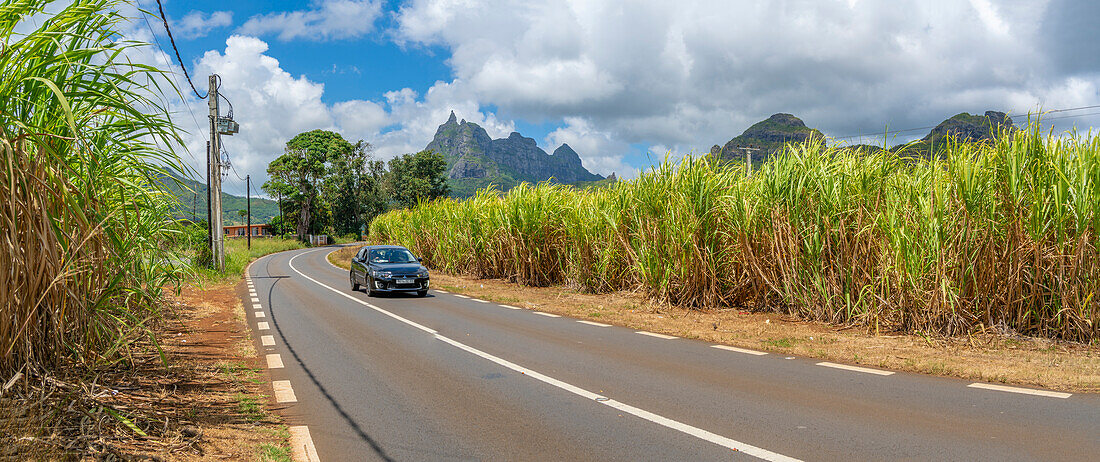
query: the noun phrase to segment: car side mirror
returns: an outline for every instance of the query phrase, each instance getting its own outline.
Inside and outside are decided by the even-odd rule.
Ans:
[[[422,262],[422,258],[419,258],[418,256],[417,260],[418,262]]]

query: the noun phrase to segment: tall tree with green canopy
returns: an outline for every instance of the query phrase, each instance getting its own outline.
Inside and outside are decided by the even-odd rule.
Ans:
[[[319,183],[326,173],[328,163],[333,159],[346,157],[356,148],[340,135],[334,132],[317,129],[299,134],[287,142],[284,154],[268,165],[268,172],[273,180],[293,188],[289,199],[298,203],[298,212],[297,233],[301,239],[310,231],[318,197]]]
[[[448,195],[449,189],[445,173],[446,169],[446,162],[443,155],[430,150],[426,150],[413,154],[408,154],[392,159],[389,163],[388,185],[391,192],[391,199],[397,204],[403,207],[412,207],[420,201],[425,201]]]
[[[356,233],[360,230],[360,226],[385,210],[385,201],[381,187],[381,171],[384,166],[381,162],[371,160],[372,145],[359,140],[353,149],[331,159],[324,185],[325,200],[331,208],[333,228],[340,234]]]

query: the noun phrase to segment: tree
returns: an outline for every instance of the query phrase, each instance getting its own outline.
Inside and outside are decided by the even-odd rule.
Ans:
[[[326,166],[332,159],[347,155],[354,147],[337,133],[323,130],[314,130],[297,135],[287,142],[284,154],[268,165],[268,172],[272,180],[264,184],[265,191],[271,183],[271,189],[281,193],[288,193],[287,198],[298,205],[297,233],[300,239],[304,239],[314,225],[313,220],[317,205],[319,182],[326,173]]]
[[[446,162],[443,156],[430,150],[426,150],[413,154],[407,154],[390,160],[387,182],[392,201],[403,207],[412,207],[420,201],[427,201],[450,194],[445,174],[446,168]]]
[[[362,225],[370,221],[375,216],[385,210],[385,201],[381,187],[381,170],[385,168],[383,163],[371,159],[372,146],[368,143],[359,140],[352,150],[340,154],[330,160],[328,172],[325,181],[325,200],[331,208],[333,226],[336,232],[342,234],[357,233]]]

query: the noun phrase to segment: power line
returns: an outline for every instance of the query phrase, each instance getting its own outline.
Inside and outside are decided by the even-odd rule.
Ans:
[[[161,53],[166,61],[170,61],[170,59],[164,50],[151,25],[148,20],[148,16],[143,14],[143,18],[156,44],[158,49]],[[195,126],[199,128],[198,132],[203,140],[207,142],[206,137],[192,109],[185,99],[183,99],[181,94],[181,100],[193,119]],[[178,80],[174,72],[168,72],[177,88],[179,88]],[[195,158],[194,154],[188,149],[184,143],[184,148],[193,159]]]
[[[156,0],[161,18],[170,40],[170,42],[180,65],[183,70],[185,76],[195,95],[200,99],[205,99],[209,95],[202,95],[198,92],[191,79],[174,41],[174,39],[164,12],[161,0]]]
[[[935,129],[938,125],[912,128],[900,130],[889,130],[875,133],[851,135],[836,137],[831,138],[837,140],[868,137],[875,137],[893,134],[894,135],[916,131]],[[1085,106],[1070,108],[1066,108],[1043,111],[1039,113],[1041,120],[1055,120],[1067,118],[1084,117],[1098,114],[1096,113],[1071,115],[1046,118],[1041,117],[1042,114],[1067,112],[1089,109],[1100,108],[1100,105]]]

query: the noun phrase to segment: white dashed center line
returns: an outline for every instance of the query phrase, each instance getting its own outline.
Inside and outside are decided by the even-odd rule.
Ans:
[[[473,299],[473,301],[481,303],[490,303],[486,300],[478,299]]]
[[[454,294],[455,296],[460,298],[469,299],[470,297],[464,295],[458,294]]]
[[[260,330],[268,330],[270,325],[266,322],[258,322],[257,325],[257,329]]]
[[[815,365],[821,366],[845,370],[879,375],[885,376],[892,375],[896,372],[848,365],[828,362],[820,362]]]
[[[275,341],[273,336],[271,335],[264,335],[262,336],[261,337],[261,341],[263,346],[271,346],[275,345]]]
[[[521,308],[509,305],[504,305],[502,304],[498,306],[500,306],[504,308],[515,310],[517,310],[521,309]]]
[[[254,314],[256,318],[265,318],[266,316],[264,312],[262,311],[255,311]]]
[[[600,327],[610,327],[611,325],[591,321],[583,320],[578,320],[577,322],[584,324]]]
[[[635,333],[650,336],[663,339],[675,339],[679,337],[662,334],[645,331],[638,331]]]
[[[764,352],[746,349],[739,348],[725,345],[712,345],[711,347],[713,348],[742,353],[746,354],[755,355],[767,355],[768,353]]]
[[[539,315],[549,317],[553,317],[555,318],[560,317],[559,315],[543,312],[536,311],[532,313]]]
[[[269,369],[279,369],[284,367],[280,354],[267,354],[266,357],[267,364]]]
[[[1025,394],[1048,397],[1065,399],[1071,397],[1072,393],[1067,393],[1033,389],[1006,386],[982,383],[972,383],[967,387],[998,391]]]

